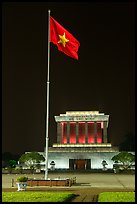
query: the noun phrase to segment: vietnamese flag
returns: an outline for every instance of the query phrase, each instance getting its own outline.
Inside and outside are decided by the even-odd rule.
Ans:
[[[57,45],[59,51],[63,52],[67,55],[73,58],[78,59],[78,55],[77,52],[80,45],[79,41],[70,33],[57,22],[54,18],[50,16],[50,42],[51,42]]]

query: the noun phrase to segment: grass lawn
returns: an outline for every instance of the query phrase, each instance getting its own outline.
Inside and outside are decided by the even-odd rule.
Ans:
[[[135,192],[102,192],[104,193],[100,193],[98,198],[98,202],[135,202]]]
[[[2,192],[2,202],[62,202],[67,201],[73,197],[74,197],[74,194],[67,192],[32,192],[24,191],[26,192],[22,191],[24,192],[18,191],[20,192]]]

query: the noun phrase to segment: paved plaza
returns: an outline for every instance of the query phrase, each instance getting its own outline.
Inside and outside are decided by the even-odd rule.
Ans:
[[[114,188],[131,189],[135,189],[135,175],[133,174],[123,174],[105,173],[80,173],[74,172],[68,173],[59,173],[49,172],[47,177],[52,179],[55,178],[72,178],[76,177],[76,184],[72,186],[71,187],[71,188],[75,188],[75,187],[79,188],[86,187],[108,188]],[[2,177],[2,188],[6,188],[17,187],[16,184],[16,178],[19,176],[25,175],[26,176],[29,178],[43,178],[44,180],[44,174],[3,174]],[[12,182],[14,179],[14,187],[12,183]]]
[[[52,179],[55,178],[72,178],[76,177],[76,184],[73,184],[70,188],[69,186],[65,187],[58,187],[60,186],[54,187],[56,186],[48,187],[49,186],[42,187],[36,186],[38,187],[27,187],[27,190],[52,191],[69,191],[77,195],[78,195],[72,202],[96,202],[97,200],[97,196],[100,192],[111,191],[135,191],[135,175],[133,174],[124,174],[104,173],[85,173],[71,172],[64,173],[60,172],[60,173],[49,172],[47,177]],[[15,191],[17,190],[16,179],[18,176],[22,176],[23,175],[28,177],[29,178],[43,178],[44,180],[44,174],[3,174],[2,177],[2,190],[5,191]]]

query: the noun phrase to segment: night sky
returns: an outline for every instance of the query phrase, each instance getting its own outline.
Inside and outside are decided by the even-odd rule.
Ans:
[[[80,43],[78,54],[80,60],[76,60],[59,51],[55,45],[51,43],[50,48],[50,99],[49,122],[49,146],[56,142],[56,124],[54,116],[67,111],[98,111],[110,115],[109,124],[109,139],[112,145],[117,145],[123,141],[125,135],[129,132],[135,133],[135,80],[134,76],[135,70],[135,53],[134,49],[135,43],[135,5],[133,2],[129,3],[77,3],[52,3],[49,2],[37,3],[32,2],[28,3],[11,3],[7,2],[2,4],[2,152],[10,152],[14,154],[21,154],[27,151],[44,151],[45,143],[45,128],[46,100],[48,45],[48,9],[51,9],[51,16],[56,20],[76,38]]]

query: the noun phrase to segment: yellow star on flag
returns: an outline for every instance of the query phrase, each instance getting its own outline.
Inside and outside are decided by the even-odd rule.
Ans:
[[[63,36],[59,35],[60,41],[59,39],[58,43],[62,43],[62,44],[65,48],[66,42],[70,41],[67,39],[66,40],[65,34],[65,32]]]

